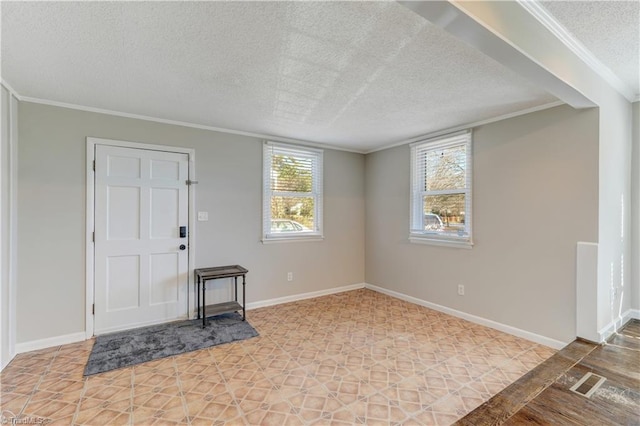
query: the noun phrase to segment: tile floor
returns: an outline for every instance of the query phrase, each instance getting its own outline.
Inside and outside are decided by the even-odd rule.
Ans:
[[[5,418],[14,415],[32,421],[47,419],[54,424],[118,425],[183,424],[201,425],[236,424],[268,425],[307,424],[449,424],[459,419],[554,353],[552,349],[419,306],[368,290],[364,289],[249,311],[246,316],[261,336],[248,340],[214,347],[85,378],[82,373],[93,343],[89,341],[18,355],[1,374],[0,406]]]

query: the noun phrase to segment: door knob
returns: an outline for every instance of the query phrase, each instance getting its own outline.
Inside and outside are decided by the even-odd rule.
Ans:
[[[185,250],[186,248],[187,247],[183,244],[182,243],[179,247],[180,250]]]

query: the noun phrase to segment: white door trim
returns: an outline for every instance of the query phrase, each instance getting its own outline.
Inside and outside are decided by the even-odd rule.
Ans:
[[[2,281],[2,294],[8,298],[8,310],[0,313],[1,318],[0,323],[7,320],[7,333],[3,335],[0,330],[0,340],[3,349],[0,355],[0,372],[16,356],[16,339],[17,327],[16,314],[17,304],[16,300],[17,288],[17,249],[18,241],[17,237],[18,205],[17,201],[18,157],[18,96],[12,88],[3,81],[0,81],[0,85],[7,90],[7,104],[1,107],[6,109],[8,132],[8,138],[4,147],[7,158],[3,161],[7,167],[2,173],[0,180],[6,179],[7,194],[2,194],[3,199],[1,203],[6,203],[7,208],[3,207],[6,216],[1,218],[7,222],[2,222],[1,226],[8,231],[7,235],[2,234],[2,251],[6,250],[6,254],[1,261],[0,270],[4,271],[6,281]]]
[[[86,270],[85,274],[86,280],[85,334],[86,339],[92,338],[94,334],[94,316],[92,311],[94,300],[94,289],[95,283],[94,268],[95,246],[93,240],[95,213],[95,174],[93,168],[95,157],[95,146],[100,145],[151,150],[187,154],[189,167],[189,180],[195,181],[195,150],[187,148],[107,139],[87,137],[86,168],[86,247],[85,254]],[[188,225],[189,229],[188,248],[188,288],[187,295],[188,305],[187,310],[189,318],[192,318],[195,307],[193,285],[193,273],[195,262],[195,185],[188,185]]]

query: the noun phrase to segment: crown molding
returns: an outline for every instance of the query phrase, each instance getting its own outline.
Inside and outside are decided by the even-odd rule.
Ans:
[[[618,77],[613,71],[605,65],[571,33],[546,9],[536,0],[516,0],[518,4],[535,18],[548,30],[556,37],[572,52],[579,58],[607,83],[618,92],[624,96],[628,101],[633,102],[640,94],[636,94],[632,88]]]
[[[99,108],[44,99],[25,96],[20,95],[9,83],[4,80],[0,80],[0,84],[6,88],[11,93],[20,101],[59,107],[89,112],[97,113],[141,120],[205,130],[251,137],[262,139],[318,148],[364,154],[364,151],[319,143],[259,133],[249,132],[199,124],[175,120],[166,119]]]
[[[550,108],[564,104],[562,100],[495,117],[454,127],[396,142],[370,150],[358,150],[294,139],[270,135],[216,127],[180,121],[147,116],[79,105],[18,95],[5,81],[1,81],[3,85],[14,94],[19,101],[53,106],[89,112],[98,113],[155,122],[192,128],[258,138],[271,141],[290,143],[298,145],[326,149],[362,154],[367,154],[414,142],[447,134],[483,125]]]
[[[2,86],[9,91],[10,94],[20,101],[22,101],[22,98],[18,93],[9,83],[2,79],[1,81],[0,79],[0,85]]]
[[[18,98],[20,101],[40,104],[97,113],[141,120],[205,130],[270,140],[324,149],[328,149],[363,154],[363,151],[324,144],[266,134],[250,132],[205,125],[188,122],[160,118],[111,110],[80,105],[37,98],[23,96]]]
[[[544,110],[566,104],[561,101],[556,101],[554,102],[545,104],[510,113],[482,120],[444,129],[414,137],[390,144],[381,146],[365,152],[365,154],[368,154],[396,147],[426,140],[466,130],[519,116]]]

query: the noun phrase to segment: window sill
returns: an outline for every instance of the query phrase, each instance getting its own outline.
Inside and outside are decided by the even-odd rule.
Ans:
[[[412,243],[439,246],[453,248],[468,249],[472,249],[473,243],[469,241],[455,240],[449,240],[433,238],[422,236],[411,235],[408,240]]]
[[[278,237],[264,238],[261,240],[263,244],[281,243],[304,242],[322,242],[324,239],[324,237],[320,235],[316,235],[314,236],[298,236],[282,237]]]

